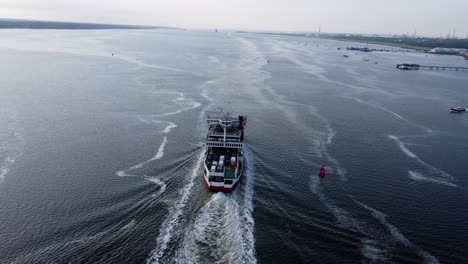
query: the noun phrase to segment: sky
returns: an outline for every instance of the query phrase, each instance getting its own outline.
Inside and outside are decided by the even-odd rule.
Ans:
[[[0,0],[0,18],[10,18],[123,24],[149,25],[207,29],[227,29],[296,32],[316,32],[320,26],[322,32],[396,34],[413,34],[431,36],[445,36],[454,30],[457,37],[468,37],[468,0],[394,0],[390,1],[378,0],[219,0],[65,0]]]

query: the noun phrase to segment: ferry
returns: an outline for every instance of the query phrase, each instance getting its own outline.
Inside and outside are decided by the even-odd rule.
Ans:
[[[231,192],[237,187],[241,180],[244,168],[244,155],[243,151],[244,143],[244,129],[247,119],[245,116],[232,117],[229,113],[207,117],[208,131],[205,144],[205,155],[203,179],[208,189],[212,191]]]

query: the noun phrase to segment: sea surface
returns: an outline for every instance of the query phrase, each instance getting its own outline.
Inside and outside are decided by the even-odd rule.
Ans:
[[[468,71],[404,71],[394,68],[397,63],[468,66],[468,62],[461,57],[432,55],[406,51],[361,53],[337,48],[366,45],[311,38],[228,32],[169,30],[0,30],[0,263],[468,263],[468,114],[449,114],[450,106],[468,106]],[[202,180],[203,144],[207,129],[204,118],[220,107],[234,114],[247,114],[246,139],[246,173],[241,185],[232,193],[211,193],[205,187]],[[328,174],[322,179],[316,175],[323,163]]]

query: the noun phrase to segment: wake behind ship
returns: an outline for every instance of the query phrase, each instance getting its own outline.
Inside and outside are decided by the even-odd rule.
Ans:
[[[203,175],[206,186],[212,191],[218,191],[231,192],[237,187],[243,175],[244,161],[243,149],[244,145],[244,128],[247,118],[239,115],[236,119],[227,113],[219,116],[208,116],[207,121],[209,129],[207,136],[205,145],[206,151],[205,150],[204,173]]]

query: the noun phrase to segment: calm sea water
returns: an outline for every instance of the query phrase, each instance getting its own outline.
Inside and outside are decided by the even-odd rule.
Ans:
[[[468,66],[461,57],[428,55],[411,52],[385,53],[356,53],[336,49],[354,44],[309,38],[232,33],[150,30],[63,31],[59,30],[1,30],[0,35],[0,243],[0,263],[443,263],[467,263],[468,172],[468,114],[449,114],[449,106],[468,106],[468,73],[447,71],[401,71],[394,68],[398,62]],[[219,107],[248,116],[246,135],[248,164],[245,178],[239,188],[231,194],[211,193],[204,187],[201,172],[206,114]],[[321,164],[326,164],[327,176],[322,180],[316,175]]]

